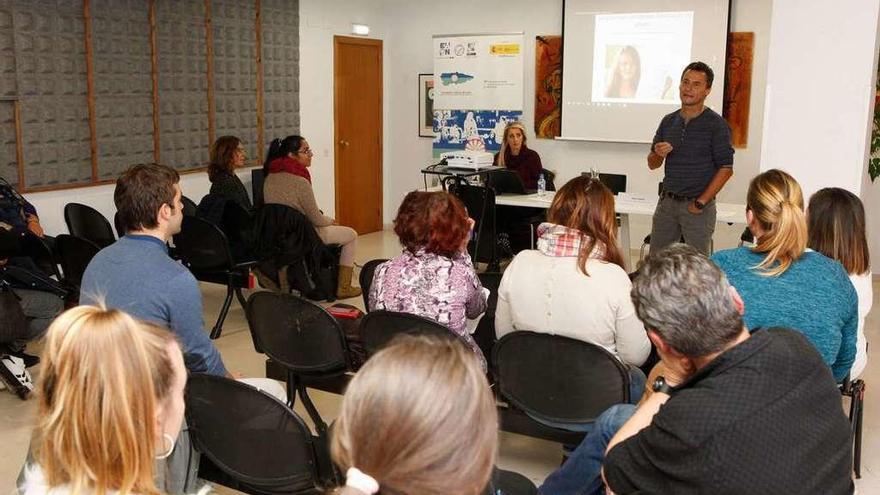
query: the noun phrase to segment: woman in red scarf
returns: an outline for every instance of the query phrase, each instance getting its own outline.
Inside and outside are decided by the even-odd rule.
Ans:
[[[320,238],[327,244],[338,244],[342,246],[340,261],[337,295],[340,299],[355,297],[361,294],[361,288],[351,286],[351,281],[356,247],[357,233],[353,228],[336,225],[336,220],[323,214],[317,205],[312,187],[309,169],[313,153],[307,141],[302,136],[295,135],[272,141],[264,165],[264,201],[268,204],[282,204],[296,209],[304,214],[314,226]]]

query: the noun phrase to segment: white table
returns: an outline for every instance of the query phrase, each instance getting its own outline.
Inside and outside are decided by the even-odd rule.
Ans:
[[[645,198],[629,196],[623,198],[615,196],[615,211],[620,215],[619,238],[620,247],[625,256],[629,255],[631,245],[629,227],[629,214],[653,216],[657,203],[658,197]],[[504,194],[496,195],[496,205],[541,208],[549,208],[555,193],[547,191],[542,198],[536,194],[520,195]],[[716,203],[716,222],[732,224],[745,224],[745,205],[741,204],[721,203]]]

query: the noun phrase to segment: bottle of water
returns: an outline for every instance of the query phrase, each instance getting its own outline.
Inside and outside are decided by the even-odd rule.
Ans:
[[[540,174],[537,183],[537,195],[542,198],[545,194],[546,190],[546,182],[545,178],[543,174]]]

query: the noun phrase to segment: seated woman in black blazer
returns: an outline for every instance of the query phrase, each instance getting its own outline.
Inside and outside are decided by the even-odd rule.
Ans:
[[[210,151],[210,163],[207,170],[211,184],[210,194],[218,194],[238,204],[248,212],[252,212],[253,206],[244,185],[235,173],[235,169],[245,167],[247,156],[240,139],[234,136],[222,136],[215,141]]]

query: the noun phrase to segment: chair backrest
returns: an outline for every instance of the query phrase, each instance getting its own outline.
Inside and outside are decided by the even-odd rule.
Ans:
[[[183,212],[184,216],[196,216],[197,212],[197,204],[191,199],[185,196],[181,196],[181,201],[183,205]]]
[[[453,339],[457,338],[447,327],[435,321],[413,314],[380,310],[376,310],[366,314],[361,322],[360,329],[364,347],[369,357],[386,345],[396,336],[402,334],[428,335]]]
[[[32,259],[35,265],[48,276],[55,276],[59,282],[63,280],[51,249],[44,239],[39,237],[28,230],[20,239],[22,252]]]
[[[89,240],[103,248],[115,242],[115,238],[111,224],[100,212],[89,206],[77,203],[67,203],[64,208],[64,217],[70,234],[85,239]]]
[[[261,291],[250,295],[247,306],[247,318],[255,346],[263,351],[267,356],[292,372],[299,374],[317,374],[347,370],[347,355],[344,334],[337,320],[320,306],[303,298],[289,294]]]
[[[381,264],[388,261],[388,259],[375,259],[369,261],[363,265],[359,277],[359,284],[362,290],[362,295],[364,303],[364,308],[368,313],[370,309],[369,295],[376,268]]]
[[[78,288],[81,283],[82,277],[89,263],[92,259],[101,249],[98,245],[89,240],[72,235],[64,234],[56,236],[55,245],[62,269],[64,280],[67,284]]]
[[[230,269],[234,263],[227,238],[220,228],[199,217],[185,215],[182,222],[181,231],[173,236],[176,257],[183,261],[185,265],[193,271],[207,272],[212,271],[224,271]]]
[[[317,466],[313,441],[309,428],[295,413],[279,400],[248,385],[228,378],[199,373],[189,375],[186,390],[186,411],[187,425],[195,448],[227,475],[259,492],[287,493],[315,487],[318,483]]]
[[[466,184],[457,184],[449,191],[459,198],[467,209],[469,216],[475,221],[474,230],[474,238],[468,243],[468,251],[471,255],[474,262],[493,262],[496,258],[496,216],[495,193],[491,188]]]
[[[585,423],[592,421],[610,406],[629,402],[629,379],[627,370],[615,356],[599,346],[575,339],[549,334],[521,331],[507,334],[497,342],[493,350],[493,361],[496,372],[496,382],[501,395],[513,405],[531,415],[548,421]]]
[[[251,170],[251,178],[252,196],[254,208],[257,209],[264,205],[264,201],[263,189],[265,177],[264,172],[262,168],[255,168]]]
[[[627,176],[623,174],[599,173],[599,180],[611,190],[612,194],[616,195],[627,190]],[[585,172],[582,174],[589,174],[589,172]]]

